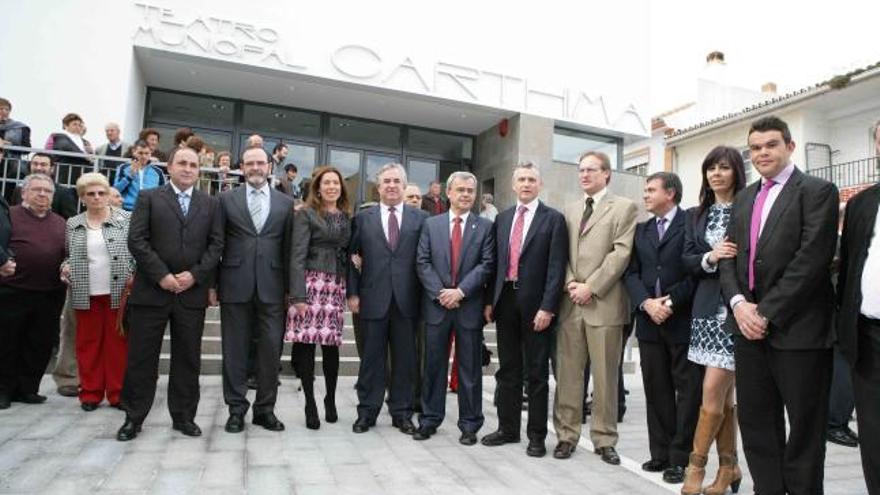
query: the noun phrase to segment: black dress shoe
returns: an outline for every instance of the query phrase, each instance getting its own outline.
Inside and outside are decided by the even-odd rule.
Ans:
[[[191,421],[180,421],[178,422],[173,422],[172,427],[175,430],[179,431],[183,434],[187,436],[193,437],[197,437],[201,436],[202,432],[198,425]]]
[[[392,420],[392,426],[399,429],[400,432],[408,435],[412,435],[416,431],[416,427],[409,418],[396,418]]]
[[[412,438],[415,440],[420,441],[429,439],[432,435],[436,434],[436,427],[431,427],[421,426],[413,433]]]
[[[26,394],[20,395],[12,400],[15,401],[24,403],[29,404],[39,404],[44,403],[47,399],[47,397],[34,393],[30,393]]]
[[[461,433],[459,440],[460,444],[467,446],[471,446],[477,444],[477,438],[475,432],[470,432],[466,431]]]
[[[642,470],[649,472],[660,472],[666,470],[669,466],[669,462],[652,458],[648,461],[642,464]]]
[[[526,450],[526,455],[533,457],[544,457],[547,452],[544,442],[545,440],[531,439]]]
[[[81,403],[81,409],[87,412],[91,412],[96,410],[98,408],[98,404],[97,403],[89,402],[83,402],[85,403]]]
[[[847,429],[841,429],[829,430],[826,434],[826,440],[839,445],[849,447],[858,447],[858,441],[854,434],[850,435]]]
[[[598,455],[600,455],[601,459],[605,462],[612,465],[619,465],[621,461],[614,447],[609,446],[607,447],[602,447],[596,448],[594,452]]]
[[[683,483],[684,479],[685,469],[683,466],[669,466],[663,473],[662,477],[664,482],[674,484]]]
[[[252,422],[255,425],[260,426],[270,431],[285,431],[285,425],[275,416],[273,412],[268,412],[263,414],[254,415]]]
[[[363,417],[359,417],[353,425],[351,430],[355,433],[363,433],[368,432],[371,426],[371,422],[367,418]]]
[[[574,443],[564,441],[560,441],[556,446],[553,453],[553,457],[557,459],[566,459],[570,458],[576,447]]]
[[[230,415],[225,425],[224,430],[229,433],[241,433],[244,429],[244,418],[242,414],[230,414]]]
[[[119,441],[129,441],[137,437],[137,435],[141,430],[141,425],[132,421],[132,420],[127,417],[124,423],[117,433],[116,438]]]
[[[618,407],[617,423],[621,423],[623,421],[625,413],[626,413],[626,408],[625,404]]]
[[[0,395],[0,410],[7,409],[11,406],[11,402],[10,398],[6,395]]]
[[[498,446],[510,443],[520,443],[520,437],[518,436],[510,435],[500,430],[496,431],[485,436],[481,439],[481,443],[486,446]]]

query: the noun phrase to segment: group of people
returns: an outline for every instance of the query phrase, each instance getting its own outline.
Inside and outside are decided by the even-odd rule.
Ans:
[[[242,184],[213,196],[197,187],[201,161],[197,151],[183,144],[166,157],[168,179],[149,168],[152,154],[148,141],[135,142],[133,157],[116,175],[122,207],[110,205],[111,185],[101,173],[83,173],[75,186],[86,211],[65,220],[52,210],[61,188],[51,179],[52,157],[43,172],[33,167],[21,186],[21,204],[0,213],[0,308],[5,317],[0,354],[0,409],[15,401],[42,403],[38,388],[53,347],[65,298],[78,325],[75,342],[81,407],[91,412],[105,399],[126,413],[117,440],[136,439],[155,397],[160,351],[166,326],[170,326],[171,360],[167,402],[175,431],[197,437],[200,351],[206,306],[220,304],[226,432],[241,433],[250,407],[253,424],[275,432],[286,428],[275,414],[282,342],[293,342],[293,364],[305,397],[305,426],[321,428],[314,386],[316,348],[320,345],[325,386],[324,420],[338,421],[335,397],[346,306],[357,321],[361,363],[356,387],[358,403],[353,432],[362,435],[376,425],[386,394],[392,425],[418,442],[430,439],[445,420],[450,351],[453,357],[461,445],[499,446],[521,442],[521,410],[527,397],[526,455],[544,457],[551,413],[557,441],[551,455],[560,460],[574,455],[581,433],[586,378],[592,375],[593,394],[589,435],[598,457],[617,465],[618,376],[627,325],[634,319],[646,396],[650,457],[641,467],[681,486],[682,494],[737,492],[742,478],[737,453],[738,428],[756,493],[821,493],[835,342],[852,368],[865,478],[871,493],[880,493],[880,450],[876,436],[880,383],[880,291],[869,275],[880,270],[879,186],[873,186],[849,201],[840,238],[837,288],[831,284],[837,239],[839,193],[833,184],[801,172],[790,159],[796,147],[786,123],[772,115],[753,122],[747,136],[752,164],[762,178],[749,185],[739,151],[719,145],[702,162],[699,206],[681,209],[682,182],[674,172],[658,172],[647,177],[643,199],[650,218],[640,224],[635,203],[608,190],[613,170],[608,155],[591,150],[580,157],[577,172],[583,198],[558,211],[539,200],[543,184],[538,166],[521,162],[511,172],[516,204],[491,219],[473,213],[479,181],[471,172],[459,171],[448,176],[444,199],[438,182],[424,195],[408,182],[404,166],[390,162],[376,173],[379,202],[355,213],[342,173],[330,165],[314,170],[302,203],[270,185],[274,159],[261,145],[247,147],[241,158]],[[483,326],[496,321],[498,349],[496,430],[478,439],[484,420],[482,405]],[[712,443],[717,445],[719,467],[713,483],[705,485],[705,468]],[[551,411],[548,386],[551,368],[557,384]],[[253,405],[247,397],[249,375],[257,382]],[[880,128],[874,130],[880,156]],[[125,191],[137,184],[133,200]]]

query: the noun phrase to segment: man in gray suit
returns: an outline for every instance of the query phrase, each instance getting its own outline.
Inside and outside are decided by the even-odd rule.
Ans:
[[[212,303],[220,302],[223,364],[223,393],[230,414],[224,430],[239,434],[244,428],[244,417],[249,407],[247,397],[248,356],[251,345],[256,345],[255,360],[257,390],[252,422],[274,432],[284,430],[284,425],[274,414],[278,382],[278,364],[285,320],[285,295],[288,285],[288,258],[293,211],[293,199],[270,187],[267,180],[270,170],[268,155],[263,148],[250,148],[243,153],[241,168],[246,180],[245,185],[220,194],[220,221],[225,234],[225,247],[219,269],[218,288],[212,295]]]
[[[349,270],[347,287],[349,307],[358,314],[361,332],[364,336],[364,350],[357,383],[358,403],[358,418],[352,427],[355,433],[365,433],[375,422],[384,398],[386,354],[390,344],[392,371],[390,386],[389,408],[393,425],[406,434],[414,434],[415,428],[411,420],[413,412],[413,380],[417,376],[415,326],[418,317],[421,288],[416,271],[416,254],[421,226],[429,214],[403,203],[407,182],[405,170],[401,164],[391,163],[382,167],[376,175],[380,204],[362,211],[353,219],[350,252],[359,254],[362,259],[361,270]]]
[[[450,335],[454,334],[458,366],[459,386],[458,393],[460,441],[463,445],[475,445],[477,433],[483,423],[481,388],[482,382],[481,370],[484,286],[493,274],[495,241],[492,229],[492,222],[471,213],[476,194],[477,181],[475,176],[468,172],[459,171],[451,174],[447,182],[447,195],[450,200],[450,210],[426,220],[422,228],[418,246],[417,269],[423,288],[423,316],[426,326],[426,362],[422,393],[423,412],[420,417],[420,426],[413,436],[414,440],[425,440],[435,433],[445,416],[445,397]]]

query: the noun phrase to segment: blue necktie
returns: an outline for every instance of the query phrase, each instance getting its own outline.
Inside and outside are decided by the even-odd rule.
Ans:
[[[189,195],[182,192],[177,194],[178,200],[183,216],[186,216],[188,212],[189,200],[188,202]]]

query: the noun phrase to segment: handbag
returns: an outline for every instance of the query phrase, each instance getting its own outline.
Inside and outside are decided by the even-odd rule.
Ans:
[[[134,281],[134,277],[132,275],[126,283],[121,296],[119,307],[117,313],[117,330],[120,336],[126,336],[129,330],[130,320],[130,308],[128,304],[128,299],[132,291]]]

